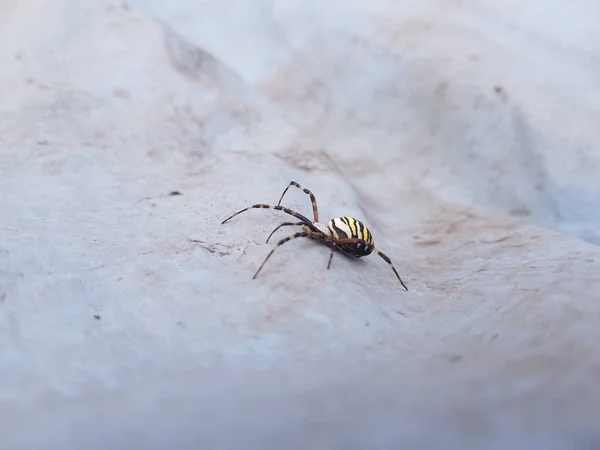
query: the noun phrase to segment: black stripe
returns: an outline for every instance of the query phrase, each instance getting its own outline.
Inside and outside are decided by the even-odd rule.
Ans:
[[[346,236],[349,238],[355,238],[353,231],[352,233],[352,228],[350,225],[349,220],[345,217],[341,217],[340,219],[347,225],[349,230],[350,230],[350,236]]]
[[[363,223],[359,221],[356,221],[357,225],[357,231],[360,231],[359,236],[356,236],[359,238],[366,241],[365,237],[364,232],[365,227]]]
[[[357,230],[360,230],[360,234],[359,238],[365,243],[361,244],[361,250],[364,251],[365,251],[367,247],[366,242],[364,231],[366,227],[365,226],[362,222],[358,221],[356,221],[357,223]]]
[[[337,227],[334,220],[331,221],[331,226],[334,228],[340,238],[348,238],[348,237],[345,232]],[[343,219],[342,220],[343,222]]]

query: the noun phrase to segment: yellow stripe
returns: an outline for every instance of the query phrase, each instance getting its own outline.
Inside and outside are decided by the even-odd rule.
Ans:
[[[354,219],[351,217],[345,216],[345,218],[351,230],[353,238],[357,236],[357,227],[355,219]]]

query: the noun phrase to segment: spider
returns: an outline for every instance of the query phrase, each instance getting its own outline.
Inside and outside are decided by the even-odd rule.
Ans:
[[[325,225],[318,222],[319,218],[317,205],[315,197],[311,191],[303,187],[295,181],[291,181],[283,192],[277,205],[256,204],[239,211],[224,220],[221,224],[225,223],[240,213],[253,209],[270,209],[279,210],[297,218],[300,222],[285,222],[276,227],[267,238],[267,244],[274,232],[284,226],[303,226],[301,231],[280,240],[267,256],[259,267],[253,277],[255,279],[275,250],[287,242],[294,239],[304,237],[317,240],[322,242],[331,248],[327,269],[330,269],[335,249],[339,250],[351,257],[358,258],[374,253],[378,254],[391,268],[406,291],[409,290],[401,279],[389,258],[375,247],[372,234],[364,224],[355,218],[345,216],[332,219]],[[291,186],[295,186],[311,197],[314,221],[310,220],[304,216],[280,205],[285,194]]]

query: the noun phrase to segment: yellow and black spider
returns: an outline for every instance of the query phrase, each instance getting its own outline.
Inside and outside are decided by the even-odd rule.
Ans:
[[[401,279],[389,258],[384,254],[375,248],[372,234],[364,224],[355,218],[346,216],[332,219],[327,225],[318,223],[319,216],[315,197],[312,192],[292,180],[282,194],[277,205],[256,204],[237,212],[223,221],[222,225],[235,216],[251,209],[258,209],[263,208],[279,210],[297,218],[301,222],[286,222],[281,224],[273,230],[267,239],[267,243],[275,231],[284,226],[303,226],[301,231],[280,240],[267,256],[254,275],[255,278],[276,249],[285,243],[296,238],[304,237],[321,241],[331,248],[327,269],[330,268],[335,248],[352,257],[359,258],[374,253],[378,254],[391,268],[404,288],[408,291],[408,289]],[[280,206],[282,199],[290,186],[295,186],[310,196],[313,210],[314,222],[300,214],[287,208]]]

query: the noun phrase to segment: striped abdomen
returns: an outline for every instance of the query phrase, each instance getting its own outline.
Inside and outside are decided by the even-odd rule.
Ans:
[[[335,244],[343,251],[357,257],[368,256],[372,251],[374,243],[372,235],[366,226],[358,220],[351,217],[345,216],[346,217],[334,218],[328,223],[328,227],[332,234],[337,239],[360,239],[371,245],[371,247],[367,246],[363,243],[357,243]]]

